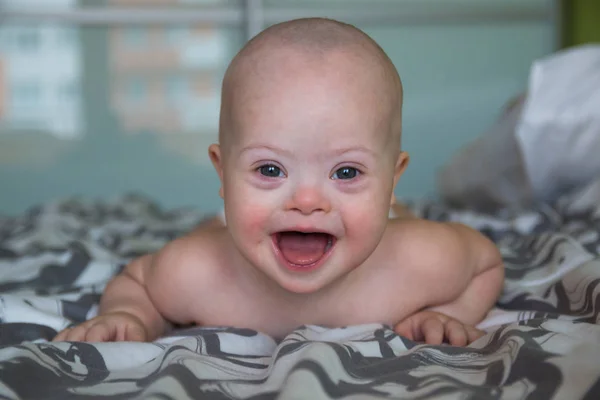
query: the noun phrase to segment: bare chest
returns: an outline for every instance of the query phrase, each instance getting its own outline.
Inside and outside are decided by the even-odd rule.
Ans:
[[[418,285],[414,280],[408,279],[401,281],[391,274],[381,273],[364,277],[348,287],[333,294],[328,303],[328,308],[323,316],[323,324],[335,326],[345,326],[372,323],[382,323],[392,326],[424,306],[421,295],[417,290]]]
[[[314,308],[312,304],[291,304],[275,297],[268,293],[237,287],[222,287],[218,294],[213,295],[211,301],[198,310],[197,324],[204,326],[222,326],[252,329],[279,338],[283,337],[301,325],[311,323],[306,320],[306,316],[313,316],[319,312],[319,308]]]
[[[229,326],[253,329],[279,338],[283,337],[302,325],[319,325],[329,327],[337,327],[373,323],[393,325],[422,307],[417,291],[424,288],[418,288],[417,283],[408,279],[400,281],[382,271],[369,271],[346,285],[342,285],[324,294],[318,295],[309,294],[291,301],[277,296],[264,290],[236,285],[226,285],[212,294],[210,301],[205,301],[199,312],[197,324],[207,326]]]

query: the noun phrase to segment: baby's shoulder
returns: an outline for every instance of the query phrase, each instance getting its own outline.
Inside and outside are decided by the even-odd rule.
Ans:
[[[446,224],[434,221],[427,220],[419,218],[410,218],[406,219],[393,219],[389,221],[384,234],[384,240],[394,243],[394,247],[397,247],[404,251],[411,249],[418,249],[433,245],[438,246],[438,242],[451,240],[454,233]]]
[[[463,239],[465,229],[472,231],[472,229],[462,224],[451,222],[436,221],[419,218],[396,219],[389,220],[385,234],[393,240],[402,239],[411,243],[411,245],[419,244],[423,246],[441,247],[439,246],[453,246]]]
[[[418,273],[431,274],[436,274],[440,269],[447,270],[453,265],[461,262],[464,255],[462,252],[461,235],[452,224],[444,223],[416,218],[396,219],[389,222],[381,242],[381,249],[380,253],[386,255],[386,261],[394,266],[402,265],[402,269],[415,269]]]
[[[219,242],[222,240],[217,232],[207,235],[200,232],[192,232],[166,244],[163,248],[149,257],[144,275],[144,279],[149,296],[156,307],[167,319],[181,323],[186,323],[199,320],[198,313],[202,312],[202,306],[223,284],[222,273],[218,263]]]
[[[224,248],[226,237],[220,229],[216,229],[209,232],[200,230],[193,231],[168,243],[159,251],[154,256],[152,267],[157,275],[165,275],[178,278],[185,280],[189,278],[210,278],[215,272],[220,270],[222,266],[220,265],[223,261]]]

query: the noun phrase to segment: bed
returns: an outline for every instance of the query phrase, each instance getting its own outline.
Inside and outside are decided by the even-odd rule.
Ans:
[[[108,398],[113,399],[146,397],[163,399],[228,398],[253,399],[284,398],[399,398],[600,399],[600,258],[600,180],[562,197],[553,205],[542,204],[525,212],[485,214],[451,208],[430,200],[408,204],[417,215],[434,220],[456,220],[475,227],[493,239],[501,250],[507,267],[505,289],[496,309],[492,310],[481,326],[488,333],[466,348],[423,345],[396,335],[389,326],[372,324],[331,329],[318,326],[301,326],[279,342],[261,332],[223,327],[184,328],[152,343],[50,343],[50,339],[64,326],[93,317],[104,285],[133,257],[159,248],[166,242],[190,230],[206,216],[196,209],[162,210],[149,198],[131,194],[113,200],[95,201],[75,197],[37,206],[18,216],[0,218],[0,394],[1,398],[50,399]]]

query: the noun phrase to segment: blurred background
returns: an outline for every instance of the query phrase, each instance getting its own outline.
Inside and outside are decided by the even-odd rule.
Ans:
[[[388,53],[402,76],[405,88],[404,123],[404,146],[411,155],[411,163],[396,192],[401,199],[435,196],[435,173],[457,149],[483,132],[495,120],[508,101],[526,90],[530,63],[561,48],[600,40],[600,2],[596,0],[549,1],[545,0],[322,0],[0,0],[0,214],[15,214],[37,204],[76,195],[106,200],[132,191],[147,195],[164,207],[193,206],[210,213],[220,208],[219,181],[206,154],[208,145],[216,141],[221,81],[226,66],[245,41],[267,26],[288,19],[309,16],[325,16],[352,23],[370,34]]]

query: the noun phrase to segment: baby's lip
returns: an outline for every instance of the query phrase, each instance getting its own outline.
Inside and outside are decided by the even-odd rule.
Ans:
[[[331,236],[336,239],[336,235],[327,230],[323,229],[305,226],[293,226],[295,227],[291,227],[288,229],[282,229],[275,232],[274,235],[277,235],[283,233],[290,232],[309,233],[326,234]]]
[[[330,241],[335,241],[337,240],[336,236],[330,233],[325,231],[313,230],[303,230],[305,231],[295,229],[292,229],[288,230],[283,230],[276,232],[272,235],[277,242],[279,241],[282,236],[282,235],[295,233],[308,234],[306,235],[313,234],[324,235],[328,236]]]

